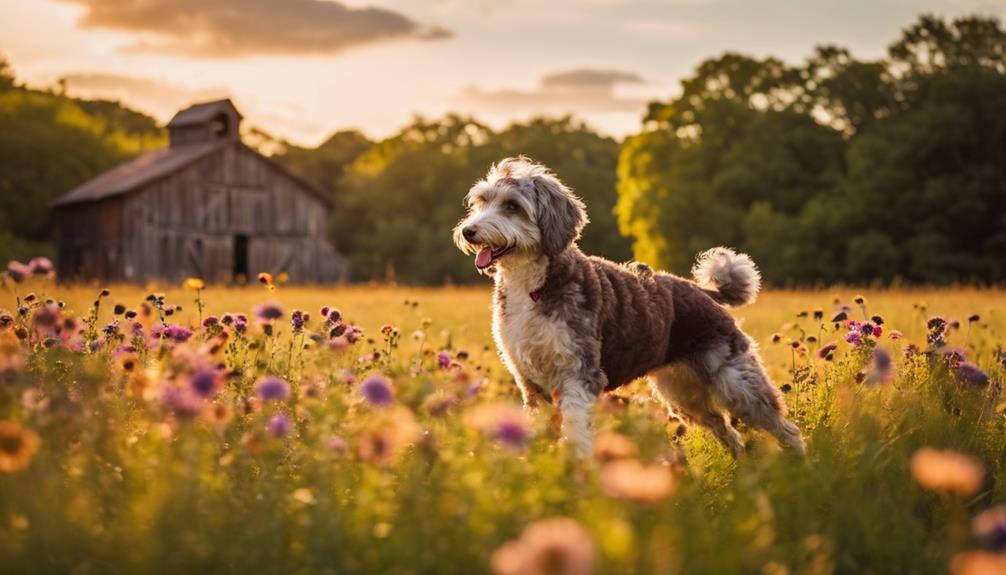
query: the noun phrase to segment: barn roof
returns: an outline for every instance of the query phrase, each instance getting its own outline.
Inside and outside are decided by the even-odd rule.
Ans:
[[[196,104],[178,112],[167,125],[168,128],[180,127],[204,123],[209,121],[228,108],[236,114],[239,118],[243,118],[229,98],[215,101]]]
[[[169,174],[229,144],[226,140],[220,140],[198,144],[175,147],[168,147],[145,153],[90,180],[56,199],[51,205],[59,206],[89,201],[93,201],[128,192]]]
[[[130,192],[179,170],[207,156],[220,149],[235,143],[227,140],[216,140],[210,142],[163,148],[146,153],[111,169],[75,188],[54,200],[51,205],[57,207],[99,200]],[[266,157],[242,143],[237,143],[238,147],[253,154],[293,181],[328,207],[332,207],[332,202],[324,193],[277,162]]]

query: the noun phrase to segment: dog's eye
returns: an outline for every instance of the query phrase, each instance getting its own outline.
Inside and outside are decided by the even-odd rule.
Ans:
[[[515,213],[520,210],[520,206],[514,201],[508,201],[503,204],[504,209],[508,212]]]

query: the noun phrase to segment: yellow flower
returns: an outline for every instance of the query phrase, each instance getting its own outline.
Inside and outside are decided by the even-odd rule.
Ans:
[[[39,437],[35,432],[24,428],[18,423],[10,421],[0,421],[0,472],[12,473],[25,469],[30,463],[38,449]]]
[[[506,543],[494,552],[491,559],[492,570],[498,575],[586,575],[592,572],[596,557],[595,545],[589,533],[574,519],[558,517],[538,521],[525,527],[520,538]]]
[[[603,489],[610,496],[647,503],[653,503],[661,501],[671,494],[675,486],[675,480],[672,472],[666,467],[660,465],[644,466],[636,459],[624,459],[608,463],[601,469],[600,480]]]
[[[984,468],[980,460],[974,457],[949,450],[943,451],[923,446],[912,456],[911,468],[917,482],[925,489],[965,497],[975,494],[982,486],[984,479]]]
[[[194,277],[189,277],[184,281],[184,286],[188,288],[197,290],[201,290],[205,288],[205,283],[202,279]]]

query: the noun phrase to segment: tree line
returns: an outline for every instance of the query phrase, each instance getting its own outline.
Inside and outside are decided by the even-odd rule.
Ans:
[[[522,153],[549,165],[586,200],[592,218],[582,241],[585,250],[618,260],[637,259],[680,273],[686,272],[695,253],[714,245],[733,245],[753,255],[768,280],[776,285],[904,280],[917,283],[1000,282],[1006,277],[1006,84],[1006,33],[996,19],[977,16],[947,20],[925,15],[903,31],[881,60],[859,60],[841,46],[820,46],[798,65],[730,53],[701,62],[673,99],[649,104],[639,133],[620,142],[598,134],[574,118],[538,118],[495,130],[473,118],[451,114],[436,120],[418,118],[392,136],[375,142],[354,131],[338,132],[317,148],[303,148],[280,141],[269,142],[276,159],[330,195],[334,204],[330,230],[334,245],[351,259],[354,279],[430,284],[476,280],[472,262],[454,249],[449,231],[462,214],[461,197],[494,160]],[[165,144],[164,134],[151,119],[112,102],[82,102],[57,93],[24,88],[0,62],[0,257],[23,257],[45,249],[53,234],[47,206],[50,199],[138,152]]]

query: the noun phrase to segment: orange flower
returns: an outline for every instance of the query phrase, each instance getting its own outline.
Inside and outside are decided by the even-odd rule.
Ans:
[[[660,465],[644,466],[636,459],[624,459],[608,463],[601,469],[600,478],[602,488],[610,496],[647,503],[656,503],[668,497],[675,487],[675,480],[671,471],[666,467]]]
[[[557,517],[538,521],[525,527],[520,538],[506,543],[494,552],[491,559],[492,570],[498,575],[586,575],[592,572],[596,557],[596,549],[590,534],[574,519]]]
[[[38,449],[39,437],[35,432],[24,428],[18,423],[10,421],[0,421],[0,472],[12,473],[25,469],[30,463]]]
[[[600,463],[607,463],[619,459],[632,458],[638,456],[638,448],[628,437],[614,432],[608,432],[598,436],[594,445],[594,456]]]
[[[911,463],[912,471],[918,483],[925,489],[965,497],[975,494],[982,486],[984,479],[984,468],[980,460],[974,457],[949,450],[943,451],[923,446],[913,455]]]
[[[956,554],[952,559],[950,565],[950,571],[952,575],[1000,575],[1006,572],[1006,555],[993,553],[985,551],[974,551]]]

